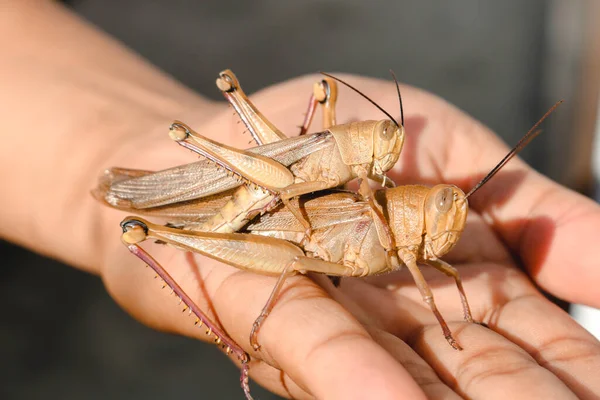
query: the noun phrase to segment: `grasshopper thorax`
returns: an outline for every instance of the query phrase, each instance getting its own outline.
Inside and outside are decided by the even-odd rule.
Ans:
[[[453,185],[440,184],[432,188],[426,196],[424,205],[425,223],[425,242],[424,255],[426,259],[434,259],[442,256],[450,251],[458,241],[465,226],[468,209],[468,203],[462,190]]]
[[[401,152],[403,146],[405,134],[403,125],[397,125],[394,121],[388,120],[379,120],[373,130],[373,173],[376,175],[381,175],[391,169],[397,161]]]

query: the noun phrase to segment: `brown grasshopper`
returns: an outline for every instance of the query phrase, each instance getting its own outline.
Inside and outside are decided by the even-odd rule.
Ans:
[[[373,208],[354,194],[345,192],[329,194],[294,204],[303,210],[313,229],[308,241],[304,241],[303,227],[288,208],[280,208],[249,223],[245,228],[245,233],[219,233],[190,231],[157,225],[136,217],[126,217],[121,224],[123,231],[122,240],[135,255],[145,254],[138,244],[150,237],[184,250],[199,253],[238,268],[263,274],[280,276],[266,304],[253,326],[249,340],[256,351],[260,348],[257,337],[260,327],[271,311],[285,280],[291,275],[297,273],[315,272],[333,276],[348,276],[361,277],[395,271],[406,265],[415,281],[424,301],[428,304],[438,321],[446,339],[453,348],[461,350],[444,319],[437,309],[433,295],[417,264],[425,263],[454,278],[459,292],[466,322],[474,322],[458,271],[440,258],[455,246],[464,230],[468,209],[468,199],[491,178],[532,139],[539,133],[538,126],[561,102],[553,106],[490,172],[466,194],[454,185],[442,184],[432,187],[413,185],[380,190],[376,194],[395,239],[395,252],[401,263],[391,266],[386,262],[386,241]],[[155,261],[146,256],[140,257],[154,268],[162,268]],[[196,206],[206,206],[200,199]]]
[[[400,124],[376,104],[391,120],[365,121],[335,126],[335,101],[337,97],[337,87],[330,76],[315,86],[307,114],[301,132],[306,132],[318,103],[323,104],[325,132],[288,139],[256,109],[243,92],[235,75],[227,69],[221,73],[217,83],[257,142],[266,144],[247,150],[240,150],[215,142],[193,131],[181,122],[172,123],[170,136],[183,146],[200,154],[209,160],[154,173],[114,168],[107,173],[95,195],[110,205],[122,209],[153,213],[153,208],[211,195],[240,186],[239,180],[245,182],[213,217],[196,226],[188,220],[187,229],[227,233],[237,231],[258,213],[271,209],[281,200],[305,227],[305,238],[310,235],[310,226],[300,211],[289,203],[289,199],[302,194],[338,186],[356,178],[361,181],[359,192],[376,212],[390,243],[389,248],[393,247],[391,233],[383,216],[373,200],[373,192],[365,179],[369,178],[384,184],[388,183],[385,173],[397,162],[404,140],[403,116]],[[374,103],[356,89],[342,81],[346,85]],[[216,169],[215,164],[227,171]]]
[[[290,166],[295,179],[301,180],[304,185],[286,188],[291,190],[283,202],[305,190],[310,191],[338,185],[356,177],[362,179],[362,192],[373,208],[374,203],[364,177],[370,177],[386,184],[385,172],[392,167],[398,158],[404,140],[403,117],[401,125],[377,105],[391,119],[342,125],[335,125],[336,82],[329,76],[315,85],[300,137],[287,138],[257,110],[242,91],[236,78],[231,71],[223,71],[217,80],[217,84],[260,146],[244,151],[240,151],[212,142],[218,151],[231,150],[234,156],[233,165],[243,164],[239,158],[271,167],[285,176],[291,173],[283,167]],[[186,229],[220,232],[233,232],[239,229],[258,212],[274,207],[277,201],[273,194],[246,179],[249,184],[243,185],[226,170],[216,168],[210,160],[197,162],[157,172],[118,168],[109,169],[101,179],[100,185],[93,193],[95,197],[113,207],[165,218]],[[157,273],[198,318],[197,323],[208,326],[207,335],[214,334],[217,342],[229,352],[233,351],[242,362],[242,387],[249,398],[247,367],[248,356],[201,312],[160,266],[142,248],[129,246],[131,250],[155,269]],[[305,136],[319,103],[323,108],[323,125],[327,131]],[[181,132],[190,133],[181,123],[174,123],[170,134],[176,138]],[[329,174],[320,169],[322,158],[330,158]],[[350,152],[356,144],[364,150],[356,158]],[[326,179],[311,186],[310,177]],[[385,223],[380,210],[374,208],[381,220]],[[370,162],[360,164],[364,159]],[[401,110],[402,105],[398,88]]]

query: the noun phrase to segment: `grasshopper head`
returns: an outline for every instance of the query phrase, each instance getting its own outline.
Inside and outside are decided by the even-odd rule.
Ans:
[[[440,184],[432,188],[425,199],[425,223],[426,233],[425,258],[435,258],[440,257],[449,252],[458,241],[465,225],[468,209],[468,203],[462,190],[453,185]]]
[[[371,174],[380,176],[391,169],[397,161],[401,152],[404,140],[404,118],[401,94],[399,85],[394,73],[390,70],[395,81],[399,100],[401,118],[400,121],[396,121],[393,116],[363,93],[351,85],[340,79],[321,71],[322,74],[339,82],[345,85],[363,97],[387,116],[390,120],[381,120],[376,123],[373,132],[373,162]]]
[[[468,209],[468,198],[478,190],[501,170],[503,166],[541,132],[538,128],[542,121],[550,115],[562,102],[562,100],[554,105],[521,139],[497,165],[465,195],[463,191],[454,185],[438,185],[431,189],[425,200],[425,227],[426,231],[425,244],[425,257],[430,259],[440,257],[450,251],[457,242],[465,226]]]
[[[405,133],[402,125],[390,120],[381,120],[375,125],[373,137],[373,173],[377,175],[382,175],[393,167],[397,161],[401,152],[403,146]]]

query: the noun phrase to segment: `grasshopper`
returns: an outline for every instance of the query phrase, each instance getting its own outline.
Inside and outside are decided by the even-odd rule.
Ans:
[[[263,274],[280,275],[265,306],[253,325],[250,341],[253,348],[259,351],[258,332],[273,307],[286,279],[296,273],[316,272],[332,276],[346,276],[361,277],[395,271],[405,265],[415,281],[423,299],[433,312],[448,343],[455,349],[462,350],[436,306],[432,292],[418,267],[418,263],[428,264],[454,279],[460,295],[465,321],[474,322],[458,270],[441,259],[457,244],[465,227],[468,210],[468,198],[500,171],[502,167],[541,131],[536,128],[562,101],[555,104],[490,172],[466,194],[455,185],[442,184],[431,187],[412,185],[380,190],[375,194],[390,225],[395,241],[395,251],[401,263],[391,266],[386,262],[386,239],[382,234],[379,220],[368,202],[355,194],[346,192],[327,194],[304,201],[293,200],[305,213],[313,228],[308,241],[303,240],[303,226],[288,207],[277,209],[250,222],[242,233],[225,233],[190,231],[157,225],[136,217],[127,217],[122,222],[122,239],[132,253],[139,255],[142,250],[138,244],[149,237],[187,251],[195,252],[242,269]],[[197,205],[203,207],[201,199]],[[163,268],[155,264],[152,268]],[[140,257],[147,263],[149,259]]]
[[[135,210],[142,211],[209,196],[242,186],[242,182],[232,176],[227,170],[216,168],[212,161],[204,159],[200,161],[156,172],[122,168],[111,168],[105,172],[95,193],[96,197],[113,207],[126,210]],[[259,146],[246,150],[251,153],[270,158],[287,167],[308,155],[323,148],[328,142],[322,135],[316,135],[288,138],[263,116],[250,101],[242,90],[236,77],[231,71],[227,70],[220,73],[217,84]],[[337,87],[334,81],[327,78],[315,85],[307,114],[302,128],[304,132],[308,129],[317,104],[322,104],[324,109],[324,126],[335,124],[334,108],[337,97]]]
[[[323,104],[325,131],[289,139],[263,116],[244,94],[235,75],[227,69],[220,74],[217,84],[260,146],[247,150],[239,150],[213,141],[195,132],[185,124],[177,121],[171,125],[170,136],[181,145],[204,156],[207,160],[155,173],[114,168],[106,173],[95,195],[114,207],[153,213],[153,208],[212,195],[238,187],[229,201],[210,219],[198,225],[188,220],[187,229],[227,233],[237,231],[256,215],[269,210],[282,201],[305,227],[305,239],[310,236],[310,226],[300,211],[289,202],[291,198],[307,193],[335,187],[357,178],[360,182],[359,192],[375,211],[388,238],[388,248],[393,247],[391,231],[373,198],[373,193],[367,182],[367,177],[385,185],[390,183],[384,174],[397,162],[404,140],[403,114],[399,87],[398,92],[401,109],[401,124],[377,105],[390,119],[377,121],[363,121],[335,126],[335,103],[337,96],[337,86],[330,75],[315,86],[301,133],[306,133],[317,104]],[[355,88],[339,80],[372,102]],[[215,169],[214,164],[226,170]],[[240,187],[240,180],[247,184]]]

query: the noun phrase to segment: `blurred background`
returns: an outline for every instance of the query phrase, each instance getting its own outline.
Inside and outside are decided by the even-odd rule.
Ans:
[[[600,2],[593,0],[528,0],[480,1],[476,0],[436,1],[379,0],[367,2],[355,0],[317,0],[286,2],[276,0],[211,2],[155,0],[70,0],[64,4],[187,85],[210,98],[221,98],[213,83],[218,72],[228,67],[236,72],[248,93],[291,77],[320,70],[346,72],[389,79],[388,68],[393,68],[401,81],[437,93],[491,127],[509,143],[515,142],[556,100],[565,99],[566,103],[544,128],[548,133],[522,155],[537,170],[564,184],[592,196],[594,185],[593,164],[600,175],[600,157],[593,158],[594,143],[600,154],[600,141],[594,142],[594,131],[599,131],[600,47]],[[101,399],[242,398],[234,365],[213,346],[155,332],[135,322],[112,302],[99,279],[7,243],[0,243],[3,264],[0,292],[0,399]],[[279,398],[253,386],[255,397],[265,400]],[[578,309],[579,316],[589,311]]]

